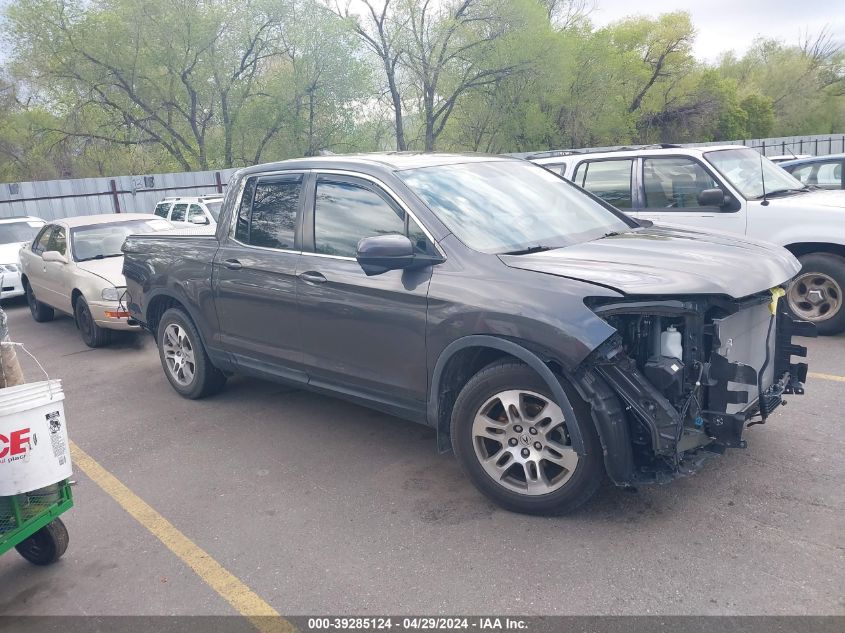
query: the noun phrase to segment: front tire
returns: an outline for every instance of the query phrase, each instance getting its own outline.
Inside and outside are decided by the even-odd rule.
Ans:
[[[501,361],[488,366],[472,377],[459,394],[452,413],[451,434],[454,452],[473,483],[482,493],[504,508],[520,513],[554,515],[570,512],[588,501],[598,489],[603,477],[603,461],[597,434],[586,404],[573,393],[567,393],[576,414],[586,450],[586,455],[579,455],[573,451],[562,409],[555,403],[546,383],[530,368],[518,361]]]
[[[219,392],[225,384],[226,376],[212,364],[205,350],[197,330],[190,318],[184,311],[178,308],[171,308],[166,311],[159,322],[157,330],[157,340],[160,358],[165,374],[174,389],[182,396],[191,399],[199,399]]]
[[[786,297],[790,311],[798,318],[815,324],[819,334],[824,335],[837,334],[845,330],[845,258],[831,253],[812,253],[799,258],[802,265],[801,271],[788,288]]]
[[[77,300],[74,306],[74,314],[77,326],[80,332],[81,338],[86,345],[92,348],[102,347],[108,345],[111,341],[111,332],[97,325],[84,298],[80,296]]]
[[[28,305],[33,319],[37,322],[47,322],[53,320],[55,314],[54,309],[38,301],[35,296],[29,282],[25,282],[25,292]]]

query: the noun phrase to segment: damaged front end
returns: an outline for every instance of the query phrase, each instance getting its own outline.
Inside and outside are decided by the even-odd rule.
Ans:
[[[746,448],[743,432],[746,426],[763,423],[787,394],[802,394],[808,364],[792,362],[792,357],[806,357],[806,348],[792,343],[793,336],[815,336],[814,325],[793,319],[783,301],[777,301],[783,289],[777,288],[740,299],[721,296],[693,296],[661,300],[647,299],[605,300],[592,302],[591,309],[616,329],[616,334],[595,350],[582,366],[578,381],[593,405],[593,414],[600,429],[625,428],[632,454],[607,469],[611,477],[619,485],[661,482],[697,471],[707,459],[731,447]],[[608,386],[623,406],[609,409],[597,395]],[[602,438],[609,459],[609,445]]]

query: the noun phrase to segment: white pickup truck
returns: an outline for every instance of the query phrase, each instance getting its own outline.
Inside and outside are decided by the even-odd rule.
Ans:
[[[845,331],[845,191],[812,190],[751,148],[734,145],[689,148],[661,145],[594,153],[572,151],[548,152],[527,156],[530,160],[566,178],[636,218],[650,220],[660,224],[686,225],[708,231],[736,233],[784,246],[800,259],[803,268],[787,292],[788,305],[798,317],[815,323],[820,334],[834,334]],[[737,269],[736,274],[740,278],[745,272]]]

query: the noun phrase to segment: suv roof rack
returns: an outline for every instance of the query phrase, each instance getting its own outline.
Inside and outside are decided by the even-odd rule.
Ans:
[[[525,156],[525,160],[532,160],[540,158],[547,158],[560,157],[590,153],[605,153],[651,149],[673,149],[682,148],[682,146],[677,144],[661,143],[656,144],[648,144],[640,145],[620,146],[603,148],[581,149],[551,150],[532,153]]]
[[[187,200],[197,200],[201,201],[212,198],[223,198],[225,194],[219,193],[217,194],[209,194],[194,196],[171,196],[162,198],[160,202],[170,201]]]
[[[626,146],[613,149],[606,151],[627,151],[649,149],[675,149],[683,147],[679,144],[659,143],[656,144],[649,144],[633,146]]]
[[[524,157],[527,160],[531,160],[539,158],[545,158],[560,157],[578,154],[583,152],[577,150],[551,150],[547,151],[543,151],[530,154]]]
[[[588,153],[606,153],[655,149],[679,149],[683,147],[682,145],[665,143],[656,143],[654,144],[631,145],[602,148],[597,148],[575,152],[583,154]]]

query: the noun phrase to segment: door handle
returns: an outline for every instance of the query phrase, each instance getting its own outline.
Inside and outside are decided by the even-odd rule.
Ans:
[[[241,263],[236,259],[228,259],[223,262],[225,267],[231,270],[239,270],[243,267]]]
[[[299,278],[308,283],[316,284],[325,283],[327,280],[325,276],[318,272],[314,271],[308,271],[299,274]]]

